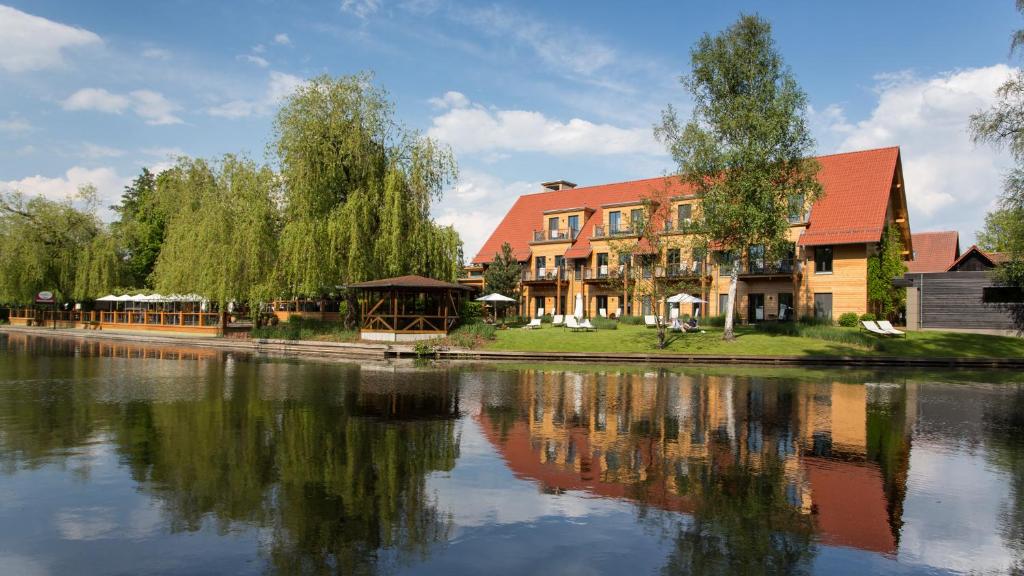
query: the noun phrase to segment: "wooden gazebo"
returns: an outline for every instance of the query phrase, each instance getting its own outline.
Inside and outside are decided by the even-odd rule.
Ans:
[[[415,275],[408,275],[353,284],[348,287],[357,291],[361,325],[360,334],[362,339],[397,342],[424,340],[446,335],[458,324],[460,303],[474,288]]]

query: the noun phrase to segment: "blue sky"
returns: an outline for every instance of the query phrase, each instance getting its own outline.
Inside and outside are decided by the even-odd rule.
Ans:
[[[1008,55],[1009,34],[1024,23],[1010,0],[975,2],[683,2],[665,3],[529,2],[516,5],[436,0],[335,0],[320,2],[207,2],[184,0],[156,2],[1,1],[0,42],[0,188],[61,197],[90,181],[110,204],[142,166],[162,167],[174,153],[208,157],[238,151],[264,160],[276,104],[304,78],[323,73],[338,75],[370,70],[394,98],[400,120],[454,146],[462,176],[434,210],[439,221],[458,225],[470,258],[518,194],[536,191],[541,180],[567,179],[583,185],[657,176],[674,167],[650,129],[669,102],[688,114],[688,100],[677,80],[688,68],[689,49],[702,33],[722,30],[742,12],[758,12],[772,22],[778,46],[810,98],[809,116],[821,153],[894,145],[902,146],[913,230],[957,229],[966,248],[996,197],[1009,159],[1004,153],[971,144],[965,132],[968,115],[992,102],[994,91],[1019,62]]]

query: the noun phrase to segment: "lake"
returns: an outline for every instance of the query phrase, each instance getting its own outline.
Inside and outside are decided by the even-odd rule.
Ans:
[[[748,368],[644,368],[585,366],[462,365],[445,367],[314,362],[93,340],[71,340],[0,333],[0,573],[5,574],[575,574],[925,574],[1002,573],[1024,570],[1024,387],[1006,373],[920,373]]]

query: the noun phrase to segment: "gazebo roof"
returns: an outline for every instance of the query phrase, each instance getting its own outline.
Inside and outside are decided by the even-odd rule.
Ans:
[[[473,287],[450,283],[435,279],[414,275],[407,275],[405,276],[381,279],[348,285],[349,288],[366,289],[396,288],[417,289],[442,289],[465,290],[474,290]]]

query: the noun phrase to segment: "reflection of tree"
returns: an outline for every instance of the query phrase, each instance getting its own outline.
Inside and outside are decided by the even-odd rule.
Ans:
[[[894,542],[898,544],[902,526],[903,505],[906,493],[907,475],[909,471],[910,435],[906,424],[907,402],[907,391],[906,386],[868,389],[866,412],[866,456],[869,461],[878,463],[883,479],[890,529],[894,538]]]
[[[1018,387],[1008,401],[995,403],[985,412],[985,431],[988,438],[987,449],[990,460],[1010,476],[1010,500],[1000,518],[1000,531],[1007,546],[1015,556],[1013,565],[1010,569],[1012,574],[1024,574],[1024,387]]]
[[[720,465],[705,463],[690,465],[688,487],[696,502],[691,521],[679,523],[675,537],[675,545],[662,572],[668,574],[792,574],[809,572],[814,555],[812,521],[786,498],[782,462],[776,458],[765,459],[758,471],[741,465]]]
[[[0,395],[0,456],[13,467],[85,444],[98,431],[109,431],[121,460],[142,489],[160,500],[173,531],[194,531],[211,521],[224,533],[237,523],[259,526],[272,536],[265,549],[272,570],[285,573],[367,573],[426,554],[432,544],[446,539],[451,521],[436,509],[426,489],[426,476],[434,471],[451,470],[459,454],[455,422],[459,412],[458,394],[444,373],[417,374],[415,382],[404,386],[371,373],[336,367],[264,364],[249,362],[215,365],[192,396],[173,395],[170,401],[136,400],[101,402],[106,381],[87,375],[71,384],[71,377],[89,362],[54,362],[57,381],[9,388]],[[17,365],[5,361],[3,377],[16,378]],[[189,386],[185,376],[174,384]],[[200,363],[191,375],[204,372]]]

